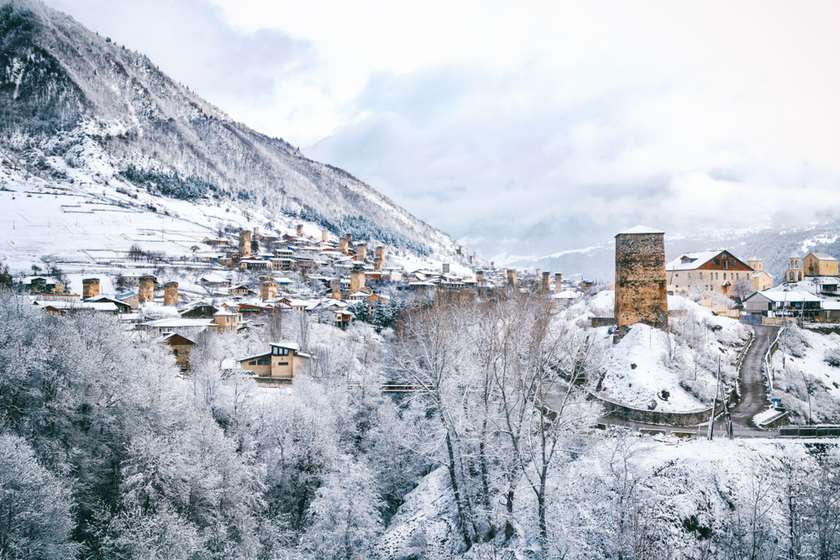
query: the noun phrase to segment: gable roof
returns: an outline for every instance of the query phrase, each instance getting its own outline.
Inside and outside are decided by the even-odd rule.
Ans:
[[[757,295],[760,295],[775,303],[819,302],[823,300],[822,299],[808,292],[804,291],[767,290],[763,291],[755,292],[746,298],[745,302]]]
[[[698,269],[716,257],[725,253],[737,261],[746,266],[748,265],[729,251],[725,249],[719,249],[689,253],[684,253],[666,264],[666,271],[689,271]]]
[[[715,257],[724,252],[723,250],[712,250],[689,253],[685,253],[669,262],[666,266],[666,271],[679,271],[694,270],[700,267],[710,261]]]
[[[185,344],[194,345],[195,341],[183,335],[176,333],[171,333],[164,336],[161,340],[161,342],[173,344]]]
[[[810,255],[812,255],[818,259],[819,260],[823,260],[834,261],[838,260],[836,258],[826,253],[818,252],[810,252],[806,257]]]

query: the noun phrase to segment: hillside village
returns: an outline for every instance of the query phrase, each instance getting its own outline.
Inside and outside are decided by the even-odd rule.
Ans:
[[[133,246],[119,258],[112,257],[89,273],[85,268],[68,273],[41,274],[15,275],[13,284],[28,296],[33,304],[47,313],[61,315],[89,312],[115,314],[126,330],[154,335],[157,341],[171,346],[179,365],[186,371],[196,336],[204,332],[241,333],[287,317],[302,315],[314,322],[345,328],[360,316],[387,327],[406,302],[437,298],[466,301],[508,286],[545,293],[558,303],[568,303],[592,288],[591,283],[563,284],[562,274],[536,271],[527,272],[445,263],[434,271],[413,260],[410,269],[403,258],[389,255],[385,245],[353,240],[350,233],[337,238],[325,230],[299,224],[284,234],[265,234],[256,229],[244,229],[231,236],[207,237],[197,246],[188,260],[167,258]],[[238,361],[245,371],[259,370],[258,378],[289,380],[293,372],[266,372],[245,360]],[[464,255],[462,262],[471,263],[476,257]]]
[[[126,330],[144,333],[171,347],[179,366],[187,371],[196,336],[203,332],[240,333],[296,313],[316,322],[344,329],[360,317],[381,326],[390,326],[402,307],[416,300],[470,301],[510,289],[543,295],[561,310],[583,297],[613,288],[586,281],[564,281],[562,273],[536,270],[497,269],[492,263],[482,266],[474,255],[465,253],[460,263],[444,263],[432,270],[423,262],[390,255],[385,245],[353,240],[351,233],[337,237],[312,225],[299,224],[285,233],[261,233],[258,228],[222,233],[193,246],[190,257],[171,258],[133,246],[122,257],[112,255],[98,266],[65,273],[52,264],[52,274],[28,274],[16,270],[11,282],[45,313],[60,315],[83,312],[116,314]],[[791,258],[788,271],[778,282],[767,272],[758,256],[742,259],[725,249],[682,254],[664,265],[667,294],[692,300],[719,316],[778,326],[791,319],[824,327],[840,320],[840,273],[837,259],[821,252]],[[293,370],[271,373],[243,358],[237,365],[262,380],[291,380]],[[614,317],[595,317],[593,325],[623,324]]]
[[[457,150],[423,129],[407,146],[392,130],[393,148],[356,139],[347,145],[362,160],[331,159],[383,184],[392,198],[347,171],[304,155],[314,148],[252,129],[161,70],[157,62],[38,0],[0,0],[0,342],[0,560],[587,560],[840,559],[840,227],[830,216],[831,167],[805,149],[781,175],[756,142],[740,157],[732,130],[750,127],[750,121],[730,120],[710,162],[691,154],[708,139],[652,95],[667,81],[634,90],[633,119],[622,119],[616,81],[579,96],[562,77],[555,89],[527,69],[543,56],[506,59],[520,23],[539,40],[544,9],[488,10],[460,21],[452,6],[417,8],[459,37],[501,15],[480,50],[516,63],[527,79],[510,95],[496,89],[505,81],[470,62],[468,82],[477,82],[479,97],[450,98],[466,68],[422,65],[406,76],[370,75],[347,132],[362,124],[373,139],[393,125],[413,134],[422,128],[402,105],[420,105],[423,124],[468,131]],[[302,69],[306,80],[322,51],[289,28],[242,30],[222,7],[197,2],[169,23],[158,17],[169,4],[133,6],[162,27],[128,21],[144,41],[186,22],[199,31],[222,30],[216,76],[239,97],[246,86],[257,111],[264,97]],[[603,64],[610,52],[588,42],[622,35],[630,14],[613,5],[619,26],[602,9],[589,14],[597,26],[560,44],[549,16],[548,59],[570,51],[577,78],[623,76]],[[384,28],[401,30],[392,13],[377,6],[369,27],[349,16],[370,9],[353,5],[339,26],[325,27],[334,10],[311,12],[344,51],[348,29],[368,41]],[[469,225],[456,240],[398,202],[427,205]],[[515,116],[544,96],[563,108],[531,113],[520,133],[486,142]],[[815,206],[777,195],[801,178],[822,193]],[[326,132],[291,93],[278,97],[314,135]],[[397,186],[363,164],[372,157],[401,168]],[[675,50],[688,92],[698,84],[689,53]],[[659,138],[670,150],[649,150],[659,116],[678,127]],[[745,192],[753,206],[718,217],[720,205]],[[401,18],[421,30],[417,51],[433,59],[422,18]],[[383,122],[364,108],[381,98],[396,102]],[[749,167],[761,163],[761,197],[752,196]],[[691,116],[707,119],[718,106],[713,100],[699,113],[693,96]],[[709,20],[738,22],[733,5]],[[636,38],[625,45],[634,58],[647,55]],[[615,226],[653,218],[662,228]],[[421,204],[401,196],[417,181]],[[321,107],[326,98],[304,90],[309,105]],[[415,168],[433,158],[432,180]],[[472,153],[490,155],[471,174]],[[362,71],[339,64],[341,81]],[[787,211],[796,216],[790,230],[779,231]],[[404,87],[403,79],[420,76],[420,90]],[[199,53],[205,38],[185,33]],[[390,38],[388,56],[405,57]],[[120,18],[125,3],[103,15]],[[268,21],[270,2],[255,15]],[[597,65],[578,65],[595,52]],[[709,57],[708,40],[696,50]]]

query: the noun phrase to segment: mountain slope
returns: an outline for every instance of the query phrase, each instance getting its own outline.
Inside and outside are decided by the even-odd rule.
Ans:
[[[454,254],[454,247],[449,237],[418,219],[364,183],[340,169],[305,158],[288,142],[263,135],[237,122],[161,72],[147,57],[129,50],[91,32],[66,15],[31,0],[0,0],[0,165],[0,178],[10,182],[33,176],[52,183],[87,184],[110,186],[126,184],[141,188],[153,195],[207,203],[231,202],[250,211],[261,211],[270,218],[278,212],[316,222],[337,233],[351,231],[357,239],[369,237],[421,253]]]

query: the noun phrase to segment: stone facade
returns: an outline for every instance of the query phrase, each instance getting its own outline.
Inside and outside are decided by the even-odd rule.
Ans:
[[[145,275],[139,279],[138,292],[138,302],[141,303],[150,302],[154,301],[154,297],[156,280],[154,276]]]
[[[249,258],[252,254],[251,245],[252,247],[252,232],[249,230],[244,230],[244,229],[240,231],[239,244],[239,258]]]
[[[354,293],[360,290],[365,287],[365,274],[364,270],[352,270],[350,277],[350,292]]]
[[[260,286],[260,299],[263,301],[267,301],[276,299],[278,294],[278,287],[276,283],[272,280],[263,280]]]
[[[507,283],[508,287],[513,288],[517,288],[517,271],[513,269],[508,269],[506,273],[507,275]]]
[[[667,325],[668,312],[667,297],[667,280],[665,268],[664,233],[643,230],[617,234],[615,238],[616,245],[615,260],[615,317],[618,328],[627,327],[640,322],[664,329]]]
[[[541,279],[541,292],[550,292],[550,283],[551,273],[548,271],[543,271]]]
[[[85,278],[82,282],[83,286],[82,295],[83,299],[87,299],[97,297],[100,293],[100,282],[99,278]]]
[[[561,272],[557,272],[556,274],[555,272],[555,288],[554,288],[556,292],[560,292],[562,289],[562,274]]]
[[[177,306],[179,296],[178,291],[178,282],[171,281],[164,284],[164,305],[171,306]]]

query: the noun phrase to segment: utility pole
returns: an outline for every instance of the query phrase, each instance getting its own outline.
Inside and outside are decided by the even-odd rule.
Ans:
[[[717,381],[716,388],[713,399],[712,406],[709,423],[707,437],[709,441],[713,440],[714,434],[714,426],[717,401],[720,385],[720,357],[719,355],[718,364]]]

